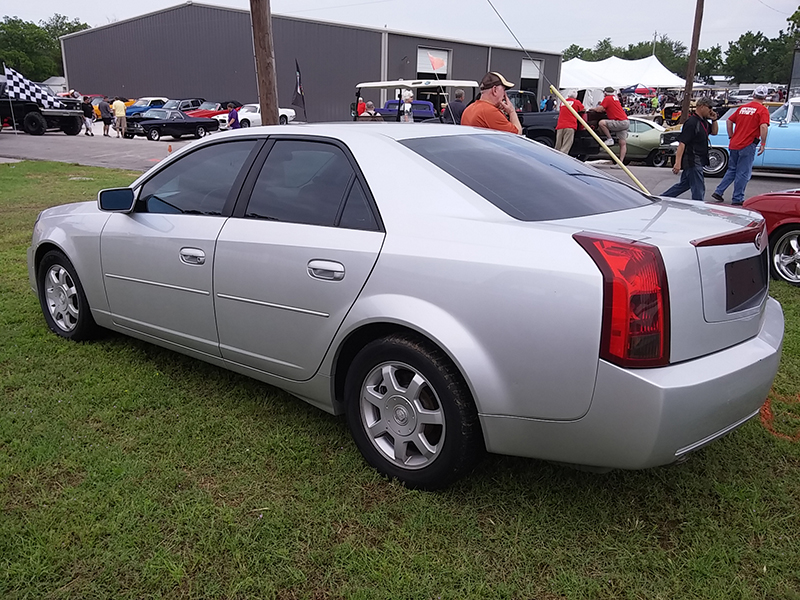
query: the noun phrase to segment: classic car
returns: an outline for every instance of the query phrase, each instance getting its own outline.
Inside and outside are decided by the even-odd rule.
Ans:
[[[142,113],[152,108],[162,107],[169,99],[165,97],[141,97],[126,109],[126,116],[130,117],[137,114]]]
[[[661,144],[661,137],[665,128],[650,120],[637,117],[629,117],[629,126],[626,157],[624,162],[627,164],[633,161],[643,161],[650,166],[661,166],[665,161],[665,154],[658,152]],[[589,155],[588,159],[600,159],[609,158],[606,153],[598,149],[597,154]],[[615,155],[619,156],[620,145],[616,143],[610,148]]]
[[[185,111],[188,115],[196,117],[213,117],[219,114],[229,113],[228,104],[232,104],[237,110],[242,107],[242,103],[234,100],[228,100],[226,101],[218,102],[208,101],[204,102],[196,109]]]
[[[780,192],[768,193],[752,197],[744,201],[744,208],[759,212],[765,219],[769,237],[770,255],[770,267],[772,276],[795,286],[800,286],[800,189],[793,189]]]
[[[123,137],[130,138],[137,136],[143,136],[153,141],[158,141],[163,135],[171,135],[175,140],[184,135],[192,135],[199,138],[219,129],[219,123],[213,118],[191,117],[180,111],[161,108],[154,108],[140,115],[136,115],[127,121],[127,127]]]
[[[240,126],[244,128],[259,126],[262,124],[260,109],[260,104],[255,103],[253,104],[245,104],[238,110]],[[284,125],[295,119],[296,114],[293,109],[279,108],[279,124]],[[220,125],[220,129],[226,129],[228,125],[227,111],[214,116]]]
[[[169,99],[163,106],[163,108],[173,110],[178,110],[185,112],[198,109],[206,100],[202,98],[188,98],[184,99]]]
[[[344,414],[356,444],[370,465],[411,487],[435,490],[470,472],[484,451],[602,468],[640,469],[677,462],[758,415],[779,365],[784,323],[780,304],[769,297],[764,219],[752,211],[649,196],[615,178],[522,136],[450,125],[380,124],[360,128],[347,123],[246,129],[207,138],[181,148],[125,188],[99,191],[98,200],[45,209],[37,218],[28,255],[29,281],[38,295],[46,324],[55,334],[75,341],[88,339],[103,326],[276,385],[330,413]],[[409,193],[409,180],[424,194]]]

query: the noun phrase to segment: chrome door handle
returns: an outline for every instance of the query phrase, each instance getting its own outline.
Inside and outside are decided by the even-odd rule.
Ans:
[[[205,261],[205,253],[201,249],[186,247],[181,249],[180,254],[180,260],[184,263],[190,265],[202,265]]]
[[[339,262],[315,259],[308,262],[308,272],[311,277],[329,281],[339,281],[343,279],[345,275],[345,267]]]

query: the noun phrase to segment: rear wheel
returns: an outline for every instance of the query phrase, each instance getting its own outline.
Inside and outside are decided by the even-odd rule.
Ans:
[[[46,132],[47,126],[47,122],[44,116],[38,112],[28,112],[23,119],[23,128],[26,133],[37,136],[42,135]]]
[[[80,341],[94,337],[97,333],[98,328],[92,317],[82,285],[72,264],[63,253],[54,250],[46,253],[39,264],[37,275],[39,298],[44,316],[49,328],[59,336],[76,341]]]
[[[428,343],[407,335],[393,335],[367,344],[356,356],[348,371],[345,386],[346,411],[349,428],[357,446],[368,463],[385,476],[397,479],[409,487],[430,490],[443,488],[469,472],[478,461],[484,449],[476,408],[462,376],[444,353]]]
[[[771,274],[774,278],[782,280],[792,285],[800,287],[800,225],[789,225],[778,230],[771,236],[770,251],[771,257],[770,266]]]
[[[147,133],[148,140],[149,139],[153,141],[157,141],[160,140],[161,135],[158,129],[155,128],[151,128]]]
[[[195,133],[195,137],[197,138],[201,138],[205,136],[207,132],[205,127],[203,126],[198,126],[196,129]]]
[[[704,175],[708,177],[722,177],[727,169],[729,160],[727,151],[725,149],[713,147],[708,150],[709,165],[704,168]]]

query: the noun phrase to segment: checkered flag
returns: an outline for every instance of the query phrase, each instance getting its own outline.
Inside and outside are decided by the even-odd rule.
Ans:
[[[65,107],[63,103],[47,91],[24,77],[14,70],[4,65],[5,76],[6,80],[6,91],[9,98],[36,102],[36,103],[45,108],[60,108]]]

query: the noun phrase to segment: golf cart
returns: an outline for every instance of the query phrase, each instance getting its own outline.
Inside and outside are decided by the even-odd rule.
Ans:
[[[475,80],[427,79],[425,80],[404,80],[369,82],[364,82],[357,85],[355,93],[356,101],[350,105],[352,120],[358,120],[357,105],[357,99],[362,96],[362,90],[396,90],[396,98],[388,99],[375,111],[383,116],[386,121],[401,121],[403,100],[403,92],[407,90],[412,92],[414,97],[411,112],[415,122],[426,121],[443,121],[442,112],[437,108],[440,103],[448,101],[452,94],[446,90],[459,88],[464,89],[468,95],[467,89],[472,88],[472,98],[477,98],[479,85]],[[417,98],[420,94],[425,95],[424,99]]]

